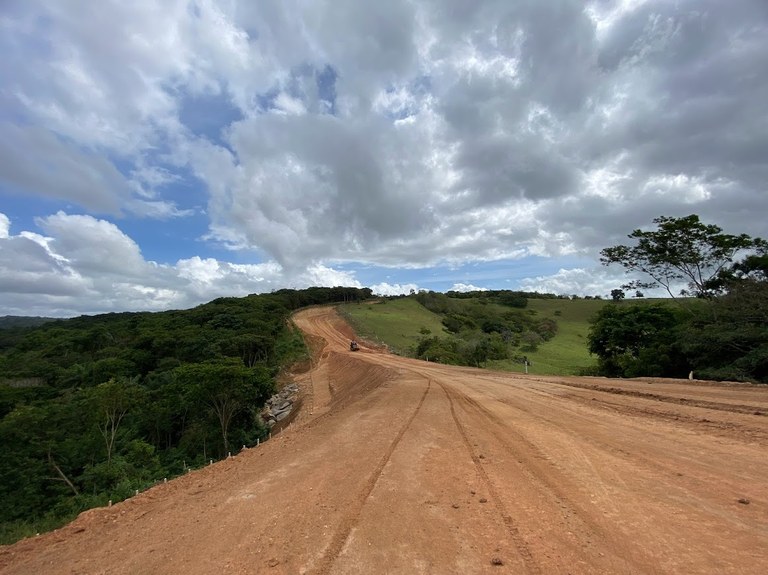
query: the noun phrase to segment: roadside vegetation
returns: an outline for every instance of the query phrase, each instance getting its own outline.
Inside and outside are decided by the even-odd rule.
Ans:
[[[692,372],[696,378],[768,383],[768,242],[745,234],[735,235],[725,233],[718,226],[702,223],[696,215],[678,218],[662,217],[655,219],[656,229],[634,231],[628,236],[634,243],[606,248],[601,253],[604,265],[621,265],[633,278],[626,284],[612,291],[612,297],[618,305],[604,307],[595,318],[588,339],[589,350],[598,357],[598,374],[616,377],[652,376],[667,377],[683,377]],[[625,306],[622,302],[625,290],[644,289],[648,287],[663,287],[671,297],[663,303],[644,307]]]
[[[240,298],[221,298],[189,310],[157,313],[120,313],[47,321],[36,327],[22,327],[39,321],[5,322],[10,327],[0,330],[0,490],[0,544],[57,527],[87,508],[119,501],[155,483],[216,460],[265,438],[268,432],[258,413],[272,394],[281,368],[307,356],[302,336],[288,321],[291,312],[304,306],[368,299],[371,290],[351,288],[313,288],[305,290],[286,290]]]

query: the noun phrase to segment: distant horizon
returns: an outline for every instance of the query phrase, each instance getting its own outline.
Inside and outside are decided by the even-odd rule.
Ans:
[[[11,318],[46,319],[70,319],[78,317],[128,313],[160,313],[174,311],[186,311],[209,303],[220,298],[242,298],[254,295],[267,295],[285,289],[297,289],[295,288],[277,288],[269,292],[254,293],[240,296],[219,296],[186,308],[170,308],[162,310],[115,310],[106,312],[82,313],[70,316],[52,316],[4,314],[0,316],[0,320]],[[550,292],[535,292],[520,290],[491,290],[485,289],[465,292],[453,290],[442,291],[422,289],[416,293],[422,292],[427,293],[431,291],[438,293],[481,293],[485,291],[507,291],[525,293],[531,293],[543,296],[549,296],[555,299],[571,300],[578,299],[591,299],[612,302],[611,296],[602,294],[558,294]],[[624,301],[653,300],[665,300],[688,299],[682,296],[675,298],[663,295],[636,297],[628,291]],[[387,295],[373,293],[372,297],[392,298],[407,297],[414,294],[407,293]],[[358,287],[356,286],[311,286],[309,287],[330,288]],[[298,291],[310,288],[299,288]]]

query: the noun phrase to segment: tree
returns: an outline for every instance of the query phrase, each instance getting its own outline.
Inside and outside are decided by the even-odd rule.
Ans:
[[[480,367],[486,362],[489,357],[490,347],[490,343],[487,336],[478,334],[470,339],[462,341],[458,348],[465,364],[476,367]]]
[[[536,325],[534,331],[541,337],[543,341],[549,341],[557,334],[558,330],[558,324],[554,319],[550,318],[542,318]]]
[[[745,279],[731,284],[728,293],[710,302],[711,312],[694,317],[682,333],[680,344],[700,378],[768,382],[768,281],[758,281],[754,279]]]
[[[618,302],[625,298],[625,294],[623,290],[621,289],[616,288],[616,289],[611,290],[611,297],[614,302]]]
[[[532,330],[528,330],[522,334],[521,339],[522,349],[526,351],[535,351],[539,348],[537,347],[544,341],[540,334]]]
[[[272,390],[272,384],[267,369],[261,366],[250,368],[243,366],[239,360],[220,360],[210,362],[184,365],[174,370],[177,382],[183,385],[192,398],[204,406],[214,414],[219,425],[224,453],[229,452],[229,439],[230,427],[235,417],[246,408],[259,406]]]
[[[120,377],[101,384],[89,390],[90,398],[98,429],[104,440],[107,456],[107,466],[111,463],[116,438],[121,424],[128,411],[141,402],[144,392],[137,382],[137,378]]]
[[[762,245],[757,248],[757,253],[749,255],[740,262],[736,263],[733,267],[734,276],[739,279],[750,279],[761,282],[768,282],[768,245]]]
[[[653,305],[604,306],[593,319],[588,336],[588,346],[590,353],[597,355],[599,359],[598,365],[601,375],[613,377],[634,377],[642,375],[659,376],[680,376],[685,374],[687,367],[677,346],[681,310],[662,304]]]
[[[222,350],[227,355],[240,357],[246,367],[254,367],[258,362],[267,360],[274,350],[275,338],[271,337],[250,333],[236,335],[221,343]]]
[[[421,359],[439,363],[458,365],[462,365],[465,361],[461,354],[456,341],[452,339],[433,336],[431,337],[425,337],[420,340],[416,350],[416,357]]]
[[[768,242],[745,234],[736,235],[724,234],[719,226],[702,223],[696,214],[679,218],[661,216],[653,220],[658,229],[652,231],[634,230],[628,237],[638,242],[633,246],[620,245],[603,249],[601,253],[601,262],[605,265],[617,263],[625,268],[627,272],[642,272],[654,280],[650,282],[635,280],[623,287],[628,289],[662,287],[674,298],[673,290],[676,284],[687,283],[689,289],[681,291],[681,295],[691,295],[704,298],[711,298],[724,290],[724,280],[734,275],[734,258],[740,253],[751,250],[765,253]]]

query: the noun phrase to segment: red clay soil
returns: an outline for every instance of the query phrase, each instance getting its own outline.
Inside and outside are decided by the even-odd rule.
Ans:
[[[401,358],[362,345],[357,353],[347,351],[351,332],[330,307],[300,312],[295,319],[318,351],[311,370],[297,377],[304,392],[302,412],[290,428],[260,446],[147,491],[113,507],[90,510],[60,530],[0,548],[0,574],[292,574],[371,573],[670,574],[768,574],[768,387],[697,382],[525,376],[445,366]]]

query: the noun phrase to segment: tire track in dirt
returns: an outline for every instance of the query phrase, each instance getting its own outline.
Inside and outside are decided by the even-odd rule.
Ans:
[[[336,559],[340,554],[352,531],[357,523],[363,508],[379,480],[383,471],[395,450],[421,409],[431,388],[431,381],[427,379],[427,385],[416,408],[400,430],[369,478],[346,518],[342,520],[323,556],[319,561],[319,565],[314,572],[320,575],[329,573]]]
[[[556,467],[549,465],[545,466],[542,462],[549,462],[549,458],[533,443],[512,426],[504,426],[504,434],[496,428],[502,424],[490,410],[471,397],[452,391],[453,395],[465,408],[473,411],[488,423],[481,427],[493,436],[499,445],[517,461],[522,474],[535,486],[540,487],[561,510],[564,518],[571,526],[589,534],[589,540],[602,540],[608,542],[610,547],[623,550],[626,555],[622,570],[628,569],[633,572],[633,563],[649,565],[654,563],[653,557],[641,551],[624,547],[611,532],[594,520],[589,512],[566,495],[565,490],[558,486],[553,477],[558,471]],[[510,436],[520,445],[513,445]]]
[[[755,441],[768,442],[768,431],[755,427],[749,426],[734,422],[712,420],[708,418],[696,417],[679,412],[668,412],[650,408],[637,407],[597,398],[588,398],[569,394],[568,399],[576,403],[587,405],[593,405],[612,412],[653,419],[657,419],[682,424],[697,430],[704,429],[708,432],[744,442],[751,442]]]
[[[681,411],[663,411],[664,407],[651,403],[646,408],[592,396],[581,395],[577,392],[569,392],[564,395],[530,387],[525,391],[549,403],[558,399],[563,400],[560,407],[574,416],[584,419],[583,415],[568,405],[569,403],[576,404],[589,408],[597,408],[618,414],[624,414],[672,423],[699,432],[703,430],[714,435],[718,435],[742,442],[768,441],[768,430],[756,426],[748,425],[736,421],[709,419],[718,415],[704,417],[687,414]],[[505,399],[495,397],[495,400],[520,410],[534,417],[546,419],[546,416]],[[746,414],[738,411],[720,410],[722,415],[731,414],[741,416]],[[691,402],[677,404],[683,407],[702,409]],[[766,420],[756,415],[755,423],[761,423]],[[547,419],[551,423],[559,425],[555,420]],[[583,388],[587,391],[599,391],[594,389]],[[553,387],[566,384],[554,383]],[[636,398],[643,400],[647,398]]]
[[[659,473],[665,477],[680,479],[679,462],[647,457],[636,443],[631,447],[609,443],[594,433],[588,436],[582,436],[582,440],[600,449],[619,457],[627,463],[632,465]],[[567,412],[571,422],[569,426],[564,425],[562,419],[550,416],[543,410],[535,410],[528,406],[516,404],[504,399],[496,400],[521,412],[533,419],[539,419],[554,428],[560,429],[563,433],[567,433],[576,419],[587,425],[592,424],[593,420],[569,405],[568,401],[592,407],[592,404],[601,402],[580,398],[575,402],[575,396],[559,396],[566,400],[558,408]],[[626,413],[639,416],[682,424],[690,420],[688,427],[698,427],[698,421],[693,418],[668,414],[664,417],[655,413],[634,413],[635,408],[627,406]],[[549,402],[558,397],[539,390],[529,390],[532,394],[536,395]],[[738,437],[738,431],[731,434],[722,434],[728,436],[732,435],[740,441],[752,441],[756,439],[752,437]],[[766,436],[761,430],[752,430],[757,433],[760,439]],[[689,465],[697,465],[694,460]]]
[[[583,436],[582,440],[597,448],[621,458],[627,463],[658,472],[669,477],[676,475],[676,469],[674,465],[651,459],[641,454],[637,448],[629,452],[621,446],[611,445],[604,441],[597,439],[594,434],[590,436]],[[520,405],[514,404],[507,400],[499,399],[498,401],[515,409],[532,418],[537,418],[551,426],[560,430],[564,433],[568,433],[568,428],[555,418],[549,417],[545,414]],[[585,416],[565,404],[559,407],[568,413],[572,423],[576,418],[586,424],[591,421]],[[554,397],[541,392],[536,393],[547,400]]]
[[[698,399],[693,399],[682,397],[676,397],[655,393],[650,393],[613,387],[605,387],[605,386],[558,381],[552,384],[597,392],[618,395],[641,398],[661,402],[702,408],[720,411],[752,415],[759,416],[768,415],[758,408],[754,406],[739,404],[724,403]]]
[[[542,573],[541,569],[510,513],[506,510],[494,484],[481,464],[478,454],[474,450],[463,425],[457,416],[452,396],[455,392],[449,392],[445,385],[435,380],[437,384],[441,387],[449,402],[452,417],[476,469],[484,484],[502,520],[505,525],[514,545],[522,559],[528,573],[538,575]]]
[[[768,412],[763,406],[746,404],[730,403],[686,397],[679,397],[662,393],[656,393],[646,392],[614,386],[608,386],[597,383],[585,383],[565,380],[561,378],[545,379],[535,376],[521,376],[521,381],[540,383],[555,387],[559,386],[612,395],[642,398],[650,401],[680,405],[755,416],[760,417],[768,416]],[[479,373],[472,375],[473,380],[499,384],[499,376],[495,374],[487,374]],[[720,382],[709,382],[705,384],[698,383],[703,389],[720,388],[727,389],[727,385]],[[663,392],[663,385],[656,387]],[[624,380],[629,383],[633,380]]]

